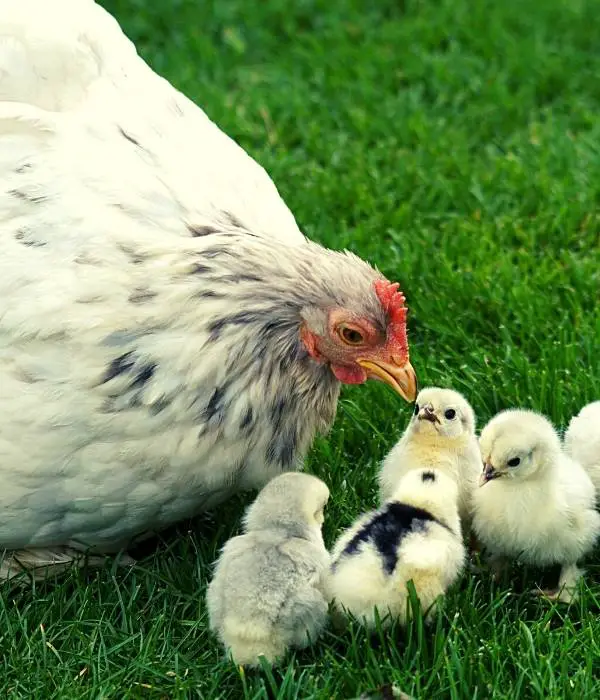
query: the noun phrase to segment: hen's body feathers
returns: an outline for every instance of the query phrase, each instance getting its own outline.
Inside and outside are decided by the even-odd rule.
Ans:
[[[0,19],[0,222],[0,479],[0,548],[95,545],[101,551],[116,551],[132,538],[209,508],[237,489],[258,487],[280,471],[298,468],[317,431],[326,431],[334,419],[340,384],[326,365],[311,358],[297,335],[303,310],[312,303],[328,308],[360,303],[384,329],[386,315],[371,287],[380,273],[350,254],[332,252],[306,240],[266,172],[207,118],[203,111],[148,68],[112,17],[90,0],[22,0]]]

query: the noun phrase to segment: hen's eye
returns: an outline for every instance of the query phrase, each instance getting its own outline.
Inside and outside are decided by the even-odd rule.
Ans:
[[[418,415],[418,414],[420,410],[420,408],[417,402],[416,404],[415,402],[414,415]]]
[[[340,326],[339,332],[341,337],[344,342],[350,345],[358,345],[364,343],[364,338],[361,332],[354,328],[347,326]]]
[[[456,415],[456,411],[455,410],[450,408],[445,411],[444,415],[446,419],[450,420],[454,419]]]
[[[521,461],[519,457],[514,457],[516,458],[509,459],[507,463],[509,467],[517,467],[520,463]]]

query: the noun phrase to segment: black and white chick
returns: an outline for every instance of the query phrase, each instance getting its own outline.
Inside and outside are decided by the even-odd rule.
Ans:
[[[331,558],[324,545],[321,529],[324,517],[324,509],[329,497],[329,488],[315,476],[299,473],[286,473],[275,478],[264,487],[246,513],[244,520],[244,534],[232,538],[225,545],[217,562],[214,575],[206,593],[210,625],[238,665],[258,666],[260,655],[272,664],[283,658],[290,648],[304,648],[317,639],[327,622],[328,605],[322,590],[323,579]]]
[[[464,566],[466,555],[458,512],[458,488],[454,480],[438,469],[410,470],[400,481],[391,499],[379,508],[362,516],[339,537],[332,551],[332,563],[327,583],[327,592],[337,614],[350,614],[370,628],[376,627],[378,617],[383,626],[388,626],[394,618],[405,624],[410,616],[409,598],[407,582],[412,580],[423,611],[432,616],[436,601],[456,581]]]
[[[572,418],[565,434],[564,443],[565,450],[573,459],[581,464],[590,476],[596,490],[597,498],[600,493],[600,400],[585,405],[578,414]]]
[[[480,438],[480,447],[484,465],[479,487],[473,495],[473,528],[478,539],[489,553],[497,572],[507,560],[516,560],[529,565],[542,567],[560,565],[562,569],[556,590],[539,592],[552,599],[567,603],[575,599],[577,583],[582,573],[577,564],[594,546],[600,534],[600,516],[595,509],[595,491],[590,477],[582,467],[563,452],[559,437],[551,423],[544,416],[528,410],[507,410],[496,415],[483,429]]]
[[[391,498],[401,478],[410,470],[432,467],[445,473],[457,482],[459,490],[459,513],[465,530],[469,522],[471,507],[471,495],[476,486],[481,467],[481,459],[475,430],[476,422],[475,413],[466,399],[458,392],[446,388],[426,387],[419,392],[412,417],[402,437],[385,458],[379,474],[380,500],[384,502]]]

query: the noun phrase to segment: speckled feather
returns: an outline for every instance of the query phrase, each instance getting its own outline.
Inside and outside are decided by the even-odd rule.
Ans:
[[[1,21],[0,59],[4,69],[0,92],[0,402],[0,478],[0,548],[79,544],[113,552],[133,538],[215,505],[233,491],[260,486],[280,471],[299,467],[317,431],[327,431],[333,420],[340,386],[326,366],[312,361],[297,337],[302,311],[311,305],[355,305],[384,332],[386,319],[372,284],[382,275],[352,254],[329,251],[306,240],[266,172],[185,97],[151,71],[111,17],[90,0],[22,0]]]

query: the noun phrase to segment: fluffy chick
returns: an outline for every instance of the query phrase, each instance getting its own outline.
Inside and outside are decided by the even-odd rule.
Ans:
[[[327,620],[328,605],[322,591],[322,579],[330,561],[321,533],[325,506],[329,497],[329,489],[322,481],[311,475],[300,473],[285,473],[272,480],[265,486],[247,512],[244,519],[244,534],[230,539],[225,545],[217,562],[214,575],[207,592],[207,604],[211,628],[230,652],[236,664],[258,666],[260,655],[272,664],[282,658],[290,647],[303,648],[319,636]]]
[[[337,541],[332,552],[332,563],[327,583],[327,593],[337,612],[350,613],[371,628],[375,626],[378,616],[385,626],[395,618],[405,623],[409,615],[407,582],[412,580],[422,608],[432,614],[435,602],[458,577],[465,563],[465,553],[458,510],[458,488],[454,480],[438,469],[412,470],[401,478],[391,499],[380,508],[360,517]]]
[[[474,494],[473,529],[496,563],[511,558],[535,566],[562,565],[557,590],[541,592],[557,601],[570,602],[575,597],[575,587],[581,573],[576,563],[593,548],[600,533],[600,516],[595,509],[595,491],[589,476],[581,466],[563,453],[558,435],[550,422],[543,416],[528,410],[509,410],[497,414],[484,428],[480,437],[480,447],[484,465],[479,487]]]
[[[578,414],[571,419],[565,435],[564,443],[565,449],[571,457],[582,465],[589,475],[595,487],[597,496],[600,491],[600,400],[585,405]]]
[[[379,475],[380,497],[382,502],[389,500],[394,492],[401,477],[411,470],[429,467],[442,471],[457,482],[459,490],[459,513],[465,530],[469,523],[471,506],[471,495],[476,486],[481,466],[480,454],[475,431],[476,419],[473,409],[464,397],[456,391],[435,387],[426,387],[419,392],[412,417],[403,435],[384,460]]]

